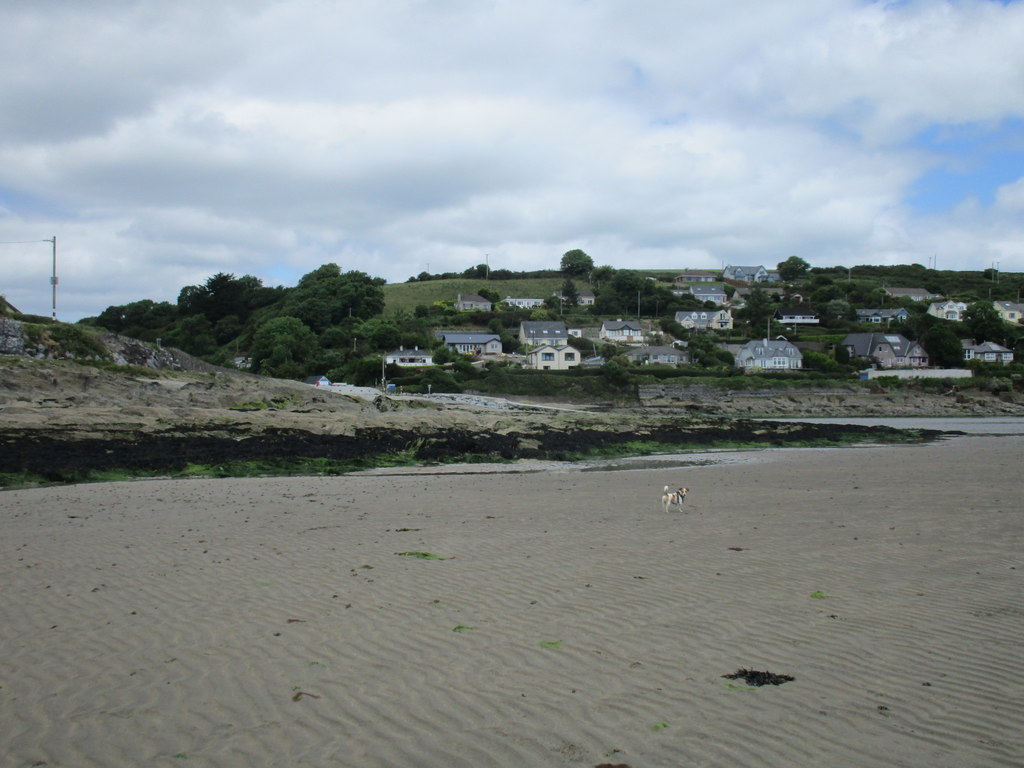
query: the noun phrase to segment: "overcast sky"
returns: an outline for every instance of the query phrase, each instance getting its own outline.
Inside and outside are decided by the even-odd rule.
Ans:
[[[493,269],[557,268],[564,251],[581,247],[599,264],[622,268],[719,268],[727,264],[773,265],[796,254],[814,266],[915,263],[946,269],[1024,270],[1024,3],[983,0],[876,2],[861,0],[273,0],[134,2],[114,0],[4,0],[0,7],[0,292],[24,312],[50,315],[51,237],[57,237],[58,318],[72,321],[138,299],[175,301],[180,288],[221,272],[256,275],[267,285],[288,285],[325,262],[398,282],[423,272],[459,271],[485,262]]]

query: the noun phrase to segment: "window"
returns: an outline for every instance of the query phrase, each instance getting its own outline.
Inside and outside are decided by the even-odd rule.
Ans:
[[[786,368],[788,365],[788,359],[785,357],[773,357],[771,364],[773,368]]]
[[[564,357],[565,361],[575,361],[576,357],[575,353],[571,352],[567,352]]]
[[[541,361],[554,361],[555,357],[554,353],[550,352],[542,352],[541,355]]]

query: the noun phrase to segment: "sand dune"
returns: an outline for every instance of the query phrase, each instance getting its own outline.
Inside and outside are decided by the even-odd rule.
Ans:
[[[1019,680],[1024,609],[1021,498],[1024,436],[965,437],[923,446],[761,452],[748,462],[633,471],[434,474],[399,471],[332,478],[154,481],[12,491],[0,494],[3,590],[0,594],[0,766],[532,766],[623,764],[631,766],[1018,766],[1024,763],[1024,691]],[[756,688],[721,677],[744,667],[794,676],[792,683]],[[693,489],[684,512],[663,513],[658,489],[677,482]]]

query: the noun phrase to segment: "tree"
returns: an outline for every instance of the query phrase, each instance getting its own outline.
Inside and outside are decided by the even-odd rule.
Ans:
[[[594,263],[592,258],[580,249],[572,249],[563,254],[560,264],[561,271],[570,277],[574,277],[586,279],[594,268]]]
[[[756,339],[761,337],[773,312],[768,294],[758,285],[754,285],[747,297],[745,306],[737,314],[747,321],[751,332]]]
[[[574,283],[571,279],[566,278],[561,289],[561,302],[563,306],[573,308],[577,306],[579,302],[579,294]]]
[[[1006,336],[1006,330],[1002,318],[994,306],[992,301],[983,300],[972,303],[963,314],[963,323],[969,335],[977,343],[988,341],[998,342],[1004,340]]]
[[[940,322],[931,326],[922,337],[920,341],[928,353],[932,364],[941,367],[954,367],[963,364],[963,350],[959,338],[948,322]]]
[[[282,315],[297,318],[316,333],[337,324],[347,317],[366,319],[378,314],[384,309],[383,278],[372,278],[361,271],[350,271],[342,274],[337,264],[327,264],[302,277],[297,286],[288,293],[281,309]]]
[[[308,364],[315,359],[319,351],[319,344],[313,331],[297,318],[285,316],[272,319],[263,324],[255,333],[250,354],[252,361],[252,371],[281,378],[301,378],[305,376]]]
[[[809,263],[803,259],[794,255],[783,261],[777,264],[777,270],[782,279],[788,282],[798,280],[806,274],[810,267]]]

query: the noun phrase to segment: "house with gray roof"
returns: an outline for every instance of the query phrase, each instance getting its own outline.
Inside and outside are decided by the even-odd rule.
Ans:
[[[467,295],[458,294],[455,304],[455,309],[459,311],[484,311],[488,312],[492,311],[492,302],[481,296],[474,294],[465,294]]]
[[[909,313],[904,307],[894,308],[895,309],[879,308],[856,309],[857,321],[863,323],[888,324],[892,322],[903,322],[909,318]]]
[[[645,364],[677,365],[690,363],[689,351],[672,346],[640,346],[629,350],[624,354],[630,361]]]
[[[749,283],[763,282],[767,280],[768,276],[768,271],[763,265],[753,266],[727,265],[724,269],[722,275],[723,279],[726,279]]]
[[[569,334],[566,324],[561,321],[531,321],[525,320],[520,322],[519,333],[520,344],[527,346],[538,346],[546,344],[561,346],[566,344]]]
[[[743,345],[735,355],[735,366],[750,372],[761,370],[797,370],[802,368],[802,354],[796,346],[784,339],[775,340],[762,339],[750,341]]]
[[[943,298],[941,295],[932,293],[923,288],[915,287],[901,287],[897,288],[887,287],[884,289],[887,295],[897,299],[906,299],[914,301],[930,301]]]
[[[727,330],[733,328],[733,318],[729,309],[715,310],[677,311],[674,319],[687,330]]]
[[[703,302],[711,302],[719,305],[723,305],[727,303],[728,299],[727,295],[723,287],[715,285],[691,285],[688,289],[689,293],[696,299]]]
[[[1016,324],[1021,324],[1024,320],[1024,304],[1018,302],[1002,301],[995,301],[993,303],[996,310],[1001,316],[1005,322]]]
[[[447,330],[435,330],[435,337],[439,339],[450,349],[461,354],[475,356],[500,355],[503,350],[499,334],[485,332],[470,332]]]
[[[909,340],[900,334],[880,333],[853,333],[846,336],[842,342],[849,352],[852,358],[863,358],[879,368],[909,368],[927,367],[929,363],[929,355],[918,342]]]
[[[644,333],[640,321],[606,320],[602,324],[599,336],[604,341],[632,344],[639,344],[644,342]]]
[[[964,353],[964,360],[978,359],[988,363],[997,363],[1008,364],[1013,362],[1014,356],[1013,351],[1004,346],[988,341],[976,344],[973,339],[962,339],[961,343]]]

